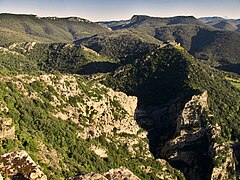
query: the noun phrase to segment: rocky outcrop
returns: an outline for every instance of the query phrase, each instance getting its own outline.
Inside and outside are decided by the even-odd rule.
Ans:
[[[23,178],[31,180],[47,180],[47,178],[45,174],[41,171],[40,167],[38,167],[28,154],[24,151],[15,151],[17,152],[8,153],[1,156],[0,157],[0,172],[5,178],[17,176],[21,176]]]
[[[233,149],[234,158],[235,162],[236,174],[237,178],[240,179],[240,143],[235,142],[235,144],[234,142],[231,146]]]
[[[138,123],[140,126],[148,131],[148,136],[150,149],[152,153],[155,157],[159,157],[159,152],[158,148],[161,144],[161,143],[165,142],[171,138],[176,136],[180,131],[180,126],[181,122],[180,118],[177,122],[177,120],[179,117],[186,102],[187,101],[179,98],[177,99],[171,101],[171,102],[164,104],[161,106],[152,106],[138,106],[135,112],[135,118]]]
[[[18,84],[16,84],[26,97],[28,96],[34,99],[41,99],[37,93],[33,91],[29,92],[22,84],[26,83],[30,84],[36,81],[44,82],[47,86],[51,86],[53,90],[50,103],[55,107],[62,106],[62,109],[56,107],[52,114],[56,117],[65,120],[72,121],[84,129],[80,133],[77,135],[83,139],[91,138],[90,139],[98,137],[104,133],[110,134],[117,133],[137,134],[140,128],[134,119],[134,115],[137,104],[137,98],[133,96],[128,96],[121,92],[116,92],[111,89],[99,84],[86,84],[79,76],[63,75],[61,77],[57,77],[54,75],[41,75],[38,77],[30,77],[22,75],[18,75]],[[77,102],[76,98],[81,102]]]
[[[187,179],[234,179],[235,165],[233,155],[233,151],[228,143],[220,143],[219,138],[221,135],[221,127],[217,124],[213,126],[208,120],[210,117],[208,111],[208,94],[206,91],[200,94],[192,96],[190,100],[185,103],[181,112],[176,119],[175,132],[173,137],[160,146],[159,151],[158,157],[164,158],[174,167],[182,171]]]
[[[79,132],[78,136],[84,139],[90,138],[90,139],[98,137],[103,133],[112,134],[114,132],[118,133],[137,134],[139,127],[133,117],[137,104],[137,98],[132,96],[128,96],[125,94],[120,92],[116,92],[99,84],[88,85],[84,83],[79,84],[76,77],[70,76],[63,76],[59,82],[50,82],[45,81],[48,85],[52,85],[55,89],[58,94],[64,95],[66,99],[61,98],[58,96],[52,104],[57,104],[65,101],[67,105],[67,100],[76,97],[80,97],[84,101],[81,103],[77,103],[76,105],[72,105],[68,104],[64,109],[66,113],[62,111],[55,112],[53,115],[61,118],[65,120],[69,120],[74,122],[83,128],[83,132]],[[94,92],[98,89],[99,94],[91,94],[88,92],[82,90],[88,87],[90,92]],[[84,118],[84,122],[80,120]]]
[[[212,163],[212,159],[209,153],[211,129],[207,124],[208,98],[208,94],[206,91],[185,99],[176,99],[159,107],[148,107],[138,108],[135,114],[137,120],[141,126],[148,130],[148,136],[151,150],[155,157],[165,159],[174,167],[182,171],[185,175],[187,179],[196,179],[209,178],[211,177]]]
[[[233,149],[230,144],[225,142],[224,143],[220,143],[219,139],[221,132],[221,128],[217,123],[215,126],[209,125],[210,129],[209,137],[211,142],[212,142],[210,146],[209,147],[209,154],[212,158],[214,165],[211,176],[211,179],[215,180],[219,179],[224,180],[232,179],[236,179],[236,169],[237,165],[236,161],[237,159],[236,152],[237,146],[233,145]]]
[[[31,51],[36,44],[36,42],[22,42],[20,43],[15,43],[9,46],[8,48],[11,50],[19,50],[23,52],[24,53]]]
[[[0,102],[0,112],[6,113],[10,110],[9,109],[1,100]]]
[[[233,150],[229,145],[224,143],[220,145],[221,144],[214,143],[212,148],[211,151],[214,155],[213,159],[215,163],[215,165],[212,171],[211,178],[213,180],[222,179],[220,180],[236,179],[236,168]]]
[[[15,51],[13,51],[3,47],[0,47],[0,52],[2,52],[4,54],[10,54],[14,55],[23,56],[23,55]]]
[[[207,103],[208,95],[206,91],[201,94],[192,96],[191,100],[186,103],[184,107],[180,117],[179,117],[181,120],[181,124],[180,129],[181,127],[181,133],[198,131],[200,128],[204,126],[204,118],[203,120],[202,115],[203,111],[207,111],[208,107],[208,101]]]
[[[2,117],[0,117],[0,140],[4,138],[11,139],[13,139],[15,136],[15,126],[13,124],[12,118]],[[1,101],[0,102],[0,113],[4,113],[4,114],[9,112],[9,108]]]
[[[107,95],[108,94],[111,98],[112,96],[112,100],[114,100],[114,98],[118,98],[117,99],[120,103],[122,107],[126,110],[129,115],[129,116],[133,117],[136,109],[137,107],[137,97],[133,96],[127,96],[125,93],[121,92],[116,92],[109,88],[108,89]]]
[[[91,145],[90,150],[92,151],[97,155],[103,158],[107,158],[108,156],[106,150],[107,149],[104,149],[95,145]]]
[[[6,79],[3,81],[10,81],[14,83],[21,94],[30,98],[39,100],[44,102],[42,95],[47,91],[43,88],[42,92],[34,91],[34,89],[28,89],[26,84],[39,84],[47,89],[48,89],[48,96],[49,102],[54,108],[50,113],[54,116],[65,121],[71,121],[81,128],[77,133],[78,138],[84,140],[89,140],[97,138],[103,135],[109,137],[110,140],[116,142],[120,147],[123,144],[127,144],[127,148],[129,152],[133,157],[140,152],[140,148],[132,148],[134,147],[143,146],[147,153],[142,153],[144,158],[153,157],[149,151],[147,140],[147,133],[142,131],[134,118],[135,111],[137,106],[137,97],[127,95],[121,92],[117,92],[98,83],[91,83],[87,81],[80,76],[74,75],[59,75],[46,74],[38,76],[19,75],[12,79]],[[101,156],[98,150],[96,152]],[[108,155],[104,155],[104,157]]]
[[[124,167],[121,167],[117,169],[112,169],[105,173],[101,174],[90,173],[85,175],[80,176],[73,178],[69,178],[69,180],[90,180],[88,179],[95,180],[141,180],[129,170]]]
[[[0,117],[0,139],[6,138],[9,139],[13,139],[15,136],[15,126],[14,126],[11,118],[4,118]]]
[[[59,155],[57,151],[58,150],[52,149],[54,148],[49,148],[44,144],[40,142],[38,144],[39,153],[37,154],[38,158],[38,162],[45,164],[46,164],[50,167],[53,167],[59,169],[57,170],[61,170],[60,162],[62,159]]]
[[[176,119],[176,137],[168,141],[162,146],[160,148],[159,156],[166,159],[170,164],[179,169],[184,173],[187,179],[201,179],[205,177],[209,177],[211,173],[211,159],[208,153],[208,149],[210,144],[208,136],[209,128],[206,124],[206,117],[204,113],[208,108],[208,101],[207,103],[208,96],[207,92],[200,93],[202,94],[192,96],[192,97],[184,106],[180,115]]]

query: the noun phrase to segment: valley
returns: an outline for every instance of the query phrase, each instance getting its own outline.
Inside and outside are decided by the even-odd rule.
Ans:
[[[79,17],[60,18],[56,17],[39,17],[35,15],[0,14],[0,123],[0,178],[40,180],[51,179],[131,179],[187,179],[191,180],[214,179],[238,179],[240,172],[239,166],[240,116],[240,79],[238,67],[240,63],[240,35],[238,30],[222,28],[213,22],[221,23],[222,19],[202,18],[198,19],[192,16],[180,16],[165,18],[135,15],[130,20],[103,22],[95,23]]]

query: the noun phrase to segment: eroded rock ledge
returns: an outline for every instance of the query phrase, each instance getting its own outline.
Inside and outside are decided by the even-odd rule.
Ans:
[[[170,140],[165,143],[160,149],[159,154],[160,157],[163,157],[175,167],[181,170],[185,175],[187,179],[200,179],[205,177],[209,177],[211,173],[212,164],[212,160],[208,154],[208,150],[210,143],[207,135],[208,129],[206,125],[206,121],[204,113],[208,110],[208,101],[207,103],[208,95],[206,91],[198,95],[195,95],[185,104],[181,114],[177,117],[176,122],[178,125],[176,129],[176,136]]]
[[[22,150],[23,151],[18,151],[5,154],[1,156],[0,157],[0,173],[6,178],[12,178],[15,176],[19,176],[23,179],[38,180],[47,180],[47,176],[44,174],[39,166],[37,166],[30,156],[26,152]]]
[[[230,146],[230,142],[223,143],[220,138],[221,136],[221,127],[217,124],[212,124],[211,120],[213,115],[209,113],[208,100],[208,92],[206,91],[193,96],[188,99],[178,99],[163,105],[160,107],[138,107],[135,114],[137,120],[140,125],[148,131],[148,135],[151,151],[155,157],[167,160],[173,167],[178,169],[185,174],[186,179],[234,179],[235,167],[234,154],[233,150]]]
[[[233,157],[233,150],[231,149],[229,144],[225,143],[220,144],[218,139],[221,133],[221,127],[217,124],[213,126],[209,120],[211,115],[209,115],[208,108],[208,94],[206,91],[198,95],[194,95],[185,105],[181,113],[176,120],[176,124],[178,124],[176,130],[176,136],[165,143],[159,150],[159,157],[164,158],[174,167],[181,170],[185,175],[187,179],[232,179],[232,174],[235,170],[235,163]]]

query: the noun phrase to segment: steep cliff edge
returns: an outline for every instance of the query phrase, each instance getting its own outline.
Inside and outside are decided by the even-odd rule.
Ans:
[[[221,133],[221,128],[217,124],[214,126],[210,125],[210,116],[211,116],[208,112],[208,94],[206,91],[198,95],[194,95],[185,105],[183,109],[176,119],[176,129],[175,136],[164,144],[160,145],[158,154],[156,155],[159,157],[164,158],[174,167],[181,170],[185,175],[186,179],[231,179],[235,173],[235,162],[233,158],[233,151],[228,143],[221,143],[223,144],[216,143]]]
[[[150,148],[155,158],[162,158],[167,160],[173,167],[178,169],[185,174],[186,179],[230,179],[236,177],[236,167],[233,150],[230,146],[230,142],[221,142],[221,127],[217,124],[213,126],[211,123],[212,114],[209,113],[208,96],[207,90],[203,92],[192,96],[189,100],[179,99],[159,107],[141,107],[136,110],[135,116],[139,124],[148,130],[148,137],[150,141]]]
[[[235,166],[235,162],[233,158],[233,151],[231,147],[232,142],[239,141],[240,137],[239,132],[239,115],[240,111],[239,106],[240,99],[239,90],[231,85],[225,78],[226,74],[210,67],[198,61],[186,52],[182,47],[169,45],[163,48],[156,47],[152,49],[151,53],[148,53],[136,60],[132,63],[121,67],[107,77],[103,82],[107,85],[116,89],[138,97],[139,101],[135,114],[136,120],[141,127],[148,131],[148,136],[150,149],[155,158],[164,158],[174,167],[182,171],[185,175],[187,179],[201,179],[220,178],[222,177],[227,179],[236,178]],[[221,170],[224,174],[222,175],[218,174]]]
[[[207,99],[208,95],[207,92],[202,92],[204,93],[198,95],[194,95],[184,106],[184,107],[174,122],[179,125],[177,126],[174,138],[168,141],[164,145],[160,145],[159,151],[160,151],[158,155],[166,159],[175,167],[179,169],[184,172],[187,179],[196,179],[209,178],[211,172],[212,164],[211,159],[208,154],[208,150],[210,143],[207,134],[208,129],[206,125],[206,121],[204,113],[208,109]]]
[[[57,179],[73,177],[79,174],[86,174],[92,172],[96,174],[124,166],[136,175],[139,179],[161,179],[168,178],[172,179],[183,178],[183,175],[177,170],[173,168],[165,161],[160,159],[156,160],[150,152],[147,136],[147,132],[138,125],[134,117],[138,101],[136,97],[127,95],[121,92],[117,92],[98,83],[84,79],[84,77],[76,75],[48,74],[33,75],[25,74],[21,74],[16,76],[0,76],[0,102],[2,127],[1,146],[1,153],[4,154],[1,158],[2,165],[1,174],[5,177],[12,177],[23,176],[26,178],[32,179],[25,166],[28,164],[24,155],[19,159],[20,154],[27,152],[35,163],[31,161],[36,167],[41,166],[44,174],[50,179]],[[11,154],[17,154],[16,157]],[[7,173],[4,169],[8,169]]]

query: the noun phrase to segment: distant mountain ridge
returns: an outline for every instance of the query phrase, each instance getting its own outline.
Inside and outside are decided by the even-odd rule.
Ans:
[[[98,36],[107,36],[119,33],[121,34],[121,30],[130,30],[127,34],[132,32],[136,34],[135,36],[141,36],[143,40],[145,38],[151,43],[167,42],[169,41],[179,43],[183,47],[191,54],[200,60],[204,61],[212,66],[224,66],[234,64],[240,64],[240,48],[238,44],[240,43],[240,35],[238,31],[240,27],[240,19],[226,19],[219,17],[206,17],[198,19],[192,16],[160,17],[153,17],[145,15],[134,15],[130,20],[126,20],[103,22],[94,22],[78,17],[66,17],[62,18],[54,17],[38,17],[37,15],[13,14],[3,13],[5,14],[0,14],[0,45],[8,44],[12,44],[16,42],[31,42],[33,41],[47,43],[54,43],[52,42],[63,43],[82,42],[88,45],[90,41],[94,46],[103,41],[97,39]],[[114,40],[117,42],[117,38],[127,37],[121,35]],[[117,32],[110,33],[115,30]],[[117,49],[120,47],[114,47]]]
[[[22,15],[12,14],[8,14],[0,14],[0,43],[2,44],[27,41],[50,42],[71,42],[74,40],[94,35],[95,34],[110,31],[107,27],[102,26],[98,24],[82,18],[76,17],[59,18],[57,17],[39,17],[35,15],[28,15],[20,14]]]
[[[129,20],[111,21],[99,22],[97,23],[106,25],[109,27],[114,30],[119,29],[132,27],[136,25],[136,26],[144,22],[147,22],[152,25],[164,25],[183,24],[191,24],[202,25],[203,23],[194,17],[192,16],[184,16],[166,17],[153,17],[145,15],[135,15]]]
[[[240,19],[227,19],[220,17],[203,17],[198,19],[200,20],[204,23],[208,25],[210,25],[215,28],[223,30],[235,31],[240,32]]]
[[[208,23],[214,21],[220,20],[224,20],[224,18],[216,16],[212,17],[202,17],[198,19],[200,20],[204,23]]]
[[[125,29],[137,31],[147,34],[161,41],[174,41],[181,44],[185,49],[197,58],[204,61],[209,63],[213,66],[218,66],[230,64],[236,64],[240,63],[240,48],[238,44],[240,43],[240,34],[234,30],[238,27],[234,26],[234,22],[239,22],[239,20],[228,20],[232,22],[225,22],[224,18],[218,17],[212,17],[202,18],[198,19],[192,16],[179,16],[166,18],[145,16],[146,15],[134,15],[129,21],[123,21],[105,22],[103,23],[113,30]],[[211,22],[216,22],[215,24],[211,24]]]

